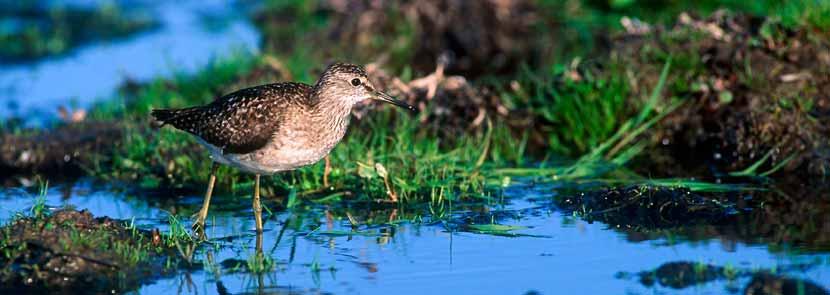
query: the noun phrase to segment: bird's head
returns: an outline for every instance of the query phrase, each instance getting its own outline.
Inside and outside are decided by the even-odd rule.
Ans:
[[[315,86],[315,90],[320,99],[328,100],[333,99],[341,103],[351,106],[361,101],[368,99],[373,99],[383,101],[414,112],[416,108],[385,93],[377,89],[368,78],[366,71],[362,66],[352,64],[340,63],[336,63],[329,66],[323,73]]]

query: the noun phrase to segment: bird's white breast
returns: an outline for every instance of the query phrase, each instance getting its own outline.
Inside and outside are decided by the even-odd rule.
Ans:
[[[221,164],[228,165],[249,173],[260,174],[271,174],[283,171],[287,171],[314,164],[326,156],[343,137],[346,131],[345,127],[334,132],[320,132],[311,128],[284,128],[282,132],[278,132],[268,144],[262,148],[253,152],[245,154],[226,154],[219,148],[200,139],[198,141],[209,150],[213,159]]]

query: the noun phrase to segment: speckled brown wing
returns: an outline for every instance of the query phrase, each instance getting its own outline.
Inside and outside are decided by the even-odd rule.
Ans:
[[[300,83],[277,83],[243,89],[226,95],[205,106],[176,110],[154,110],[153,115],[158,120],[198,136],[206,142],[222,149],[225,153],[244,154],[255,151],[265,146],[277,131],[287,108],[302,102],[311,86]]]

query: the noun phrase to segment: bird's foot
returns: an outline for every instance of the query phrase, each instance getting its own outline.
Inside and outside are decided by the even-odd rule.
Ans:
[[[192,225],[191,229],[195,230],[199,228],[203,229],[204,227],[207,214],[204,209],[201,209],[195,213],[191,215],[191,219],[195,219],[195,221]]]
[[[192,224],[191,229],[195,231],[196,230],[200,230],[204,228],[204,222],[198,220]]]
[[[192,231],[192,237],[200,239],[204,239],[205,235],[204,233],[205,227],[205,218],[200,209],[200,212],[198,212],[191,217],[195,219],[191,227]]]
[[[191,226],[192,232],[191,236],[195,239],[198,240],[206,240],[206,235],[204,231],[205,227],[205,225],[203,221],[197,221]]]

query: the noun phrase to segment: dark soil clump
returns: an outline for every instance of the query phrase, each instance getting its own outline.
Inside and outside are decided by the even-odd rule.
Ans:
[[[557,201],[560,208],[574,212],[590,222],[599,221],[607,224],[612,227],[639,230],[647,230],[716,223],[725,220],[730,214],[730,207],[722,203],[714,196],[706,196],[692,192],[685,188],[677,187],[667,187],[642,185],[614,188],[579,194],[562,198]]]
[[[700,263],[679,261],[662,264],[656,269],[649,271],[643,271],[636,274],[642,285],[650,287],[656,284],[674,289],[684,289],[719,280],[733,280],[740,277],[748,277],[752,278],[745,288],[743,294],[829,294],[826,290],[817,284],[807,280],[790,278],[774,274],[767,270],[750,270],[731,267],[723,267]],[[811,267],[807,265],[792,265],[783,267],[777,271],[798,270]],[[629,273],[619,273],[617,277],[630,277]]]
[[[652,271],[647,271],[639,273],[641,283],[646,286],[652,286],[656,282],[661,285],[676,289],[682,289],[688,287],[713,281],[724,277],[723,268],[706,264],[699,264],[688,262],[670,262],[661,265],[656,269]]]
[[[688,167],[704,168],[713,167],[722,172],[740,171],[759,161],[764,163],[755,173],[783,171],[807,175],[827,175],[830,171],[830,148],[826,140],[830,134],[830,51],[830,35],[807,28],[791,29],[773,20],[719,11],[704,19],[681,14],[676,25],[670,28],[656,28],[650,33],[633,32],[617,38],[612,56],[636,71],[635,92],[649,91],[656,82],[662,67],[671,56],[672,66],[664,97],[683,101],[682,107],[669,116],[652,136],[658,147],[642,168],[650,172],[661,171],[670,175],[688,174]]]
[[[0,229],[0,250],[0,267],[0,291],[4,293],[9,292],[90,292],[105,293],[135,289],[142,283],[160,276],[166,272],[163,267],[165,259],[176,259],[165,246],[157,231],[151,232],[126,227],[123,222],[110,219],[105,217],[95,218],[87,211],[60,210],[50,214],[43,212],[39,216],[18,219]]]
[[[668,232],[650,232],[631,229],[621,229],[628,241],[662,240],[669,234],[676,239],[694,241],[704,241],[718,236],[723,248],[734,248],[740,243],[752,245],[765,245],[773,252],[796,250],[806,252],[826,252],[830,247],[830,217],[827,213],[830,208],[830,195],[827,187],[812,185],[799,188],[776,187],[768,191],[758,191],[743,193],[736,193],[733,203],[734,213],[723,218],[672,229]]]
[[[743,293],[746,295],[776,294],[792,294],[815,295],[823,295],[830,294],[829,292],[818,285],[812,282],[796,279],[779,277],[768,274],[760,274],[753,277],[752,281],[747,286]]]
[[[83,167],[91,167],[93,158],[102,152],[111,150],[123,138],[123,129],[116,124],[100,122],[89,122],[85,123],[69,124],[50,130],[27,131],[15,133],[5,133],[0,135],[0,176],[5,177],[16,174],[37,173],[48,175],[64,177],[74,175],[83,175]]]

